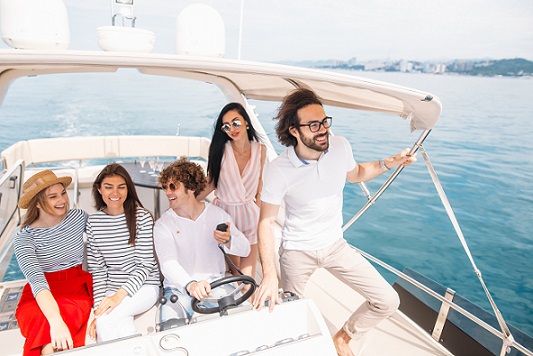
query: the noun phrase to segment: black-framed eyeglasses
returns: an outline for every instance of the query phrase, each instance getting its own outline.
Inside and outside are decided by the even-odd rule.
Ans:
[[[230,125],[230,124],[226,123],[221,126],[221,130],[225,133],[228,133],[231,129],[232,126],[233,128],[237,129],[242,126],[241,120],[235,119],[231,122],[231,127]]]
[[[166,183],[161,185],[162,190],[166,191],[167,189],[171,189],[169,190],[174,191],[178,189],[178,187],[172,182],[168,183]]]
[[[304,126],[308,126],[310,131],[313,133],[319,131],[321,126],[323,126],[327,129],[331,127],[332,121],[332,117],[327,116],[321,121],[312,121],[308,123],[304,124],[299,124],[296,126],[300,127]]]

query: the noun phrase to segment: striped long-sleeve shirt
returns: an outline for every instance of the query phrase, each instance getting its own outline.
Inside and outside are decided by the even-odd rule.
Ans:
[[[28,225],[22,228],[17,234],[14,241],[14,252],[21,270],[30,284],[34,297],[42,290],[50,290],[49,286],[45,278],[43,273],[48,272],[54,272],[70,268],[79,265],[83,262],[84,254],[84,250],[83,233],[85,229],[88,215],[83,210],[73,209],[68,212],[66,216],[58,225],[47,228],[34,228]]]
[[[94,304],[96,308],[107,292],[115,292],[122,287],[132,297],[144,284],[155,285],[160,284],[158,267],[153,253],[153,218],[147,210],[138,207],[136,213],[137,224],[135,246],[128,244],[129,234],[125,214],[113,216],[107,214],[102,211],[98,211],[90,216],[87,223],[87,256],[88,270],[93,276],[93,284]]]

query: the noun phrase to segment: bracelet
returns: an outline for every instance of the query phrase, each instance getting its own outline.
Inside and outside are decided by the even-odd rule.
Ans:
[[[223,244],[227,246],[231,241],[232,240],[232,236],[230,234],[230,239],[229,237],[228,241],[224,242]]]
[[[385,171],[388,171],[392,168],[387,167],[383,159],[381,159],[378,161],[380,165]]]

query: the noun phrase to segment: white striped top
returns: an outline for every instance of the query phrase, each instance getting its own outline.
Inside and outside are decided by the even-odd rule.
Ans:
[[[215,194],[216,198],[212,203],[224,209],[234,220],[236,227],[245,235],[251,244],[257,244],[257,229],[259,218],[259,208],[254,201],[258,188],[260,178],[261,150],[261,144],[255,141],[251,141],[251,156],[244,169],[241,175],[230,140],[225,145],[224,152],[221,164],[220,176]]]
[[[149,212],[145,209],[138,207],[136,213],[137,225],[135,246],[128,245],[129,235],[125,214],[111,216],[102,211],[98,211],[90,216],[87,223],[87,258],[88,270],[93,276],[93,284],[94,304],[96,308],[107,292],[115,292],[121,288],[127,291],[128,295],[132,296],[144,285],[160,285],[158,266],[154,257],[153,240],[153,219]]]
[[[43,273],[61,271],[79,265],[83,262],[84,254],[84,248],[83,233],[85,229],[88,215],[83,210],[77,209],[71,209],[67,214],[65,218],[56,226],[47,228],[35,228],[28,225],[19,230],[14,241],[14,251],[19,267],[30,284],[34,297],[42,290],[50,290],[48,283],[45,278]]]

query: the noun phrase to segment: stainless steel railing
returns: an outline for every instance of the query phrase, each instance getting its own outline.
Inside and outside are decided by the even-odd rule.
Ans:
[[[0,239],[2,239],[7,227],[11,224],[12,220],[16,218],[20,221],[20,215],[17,206],[20,196],[22,187],[23,169],[24,164],[22,160],[20,160],[0,176]]]

